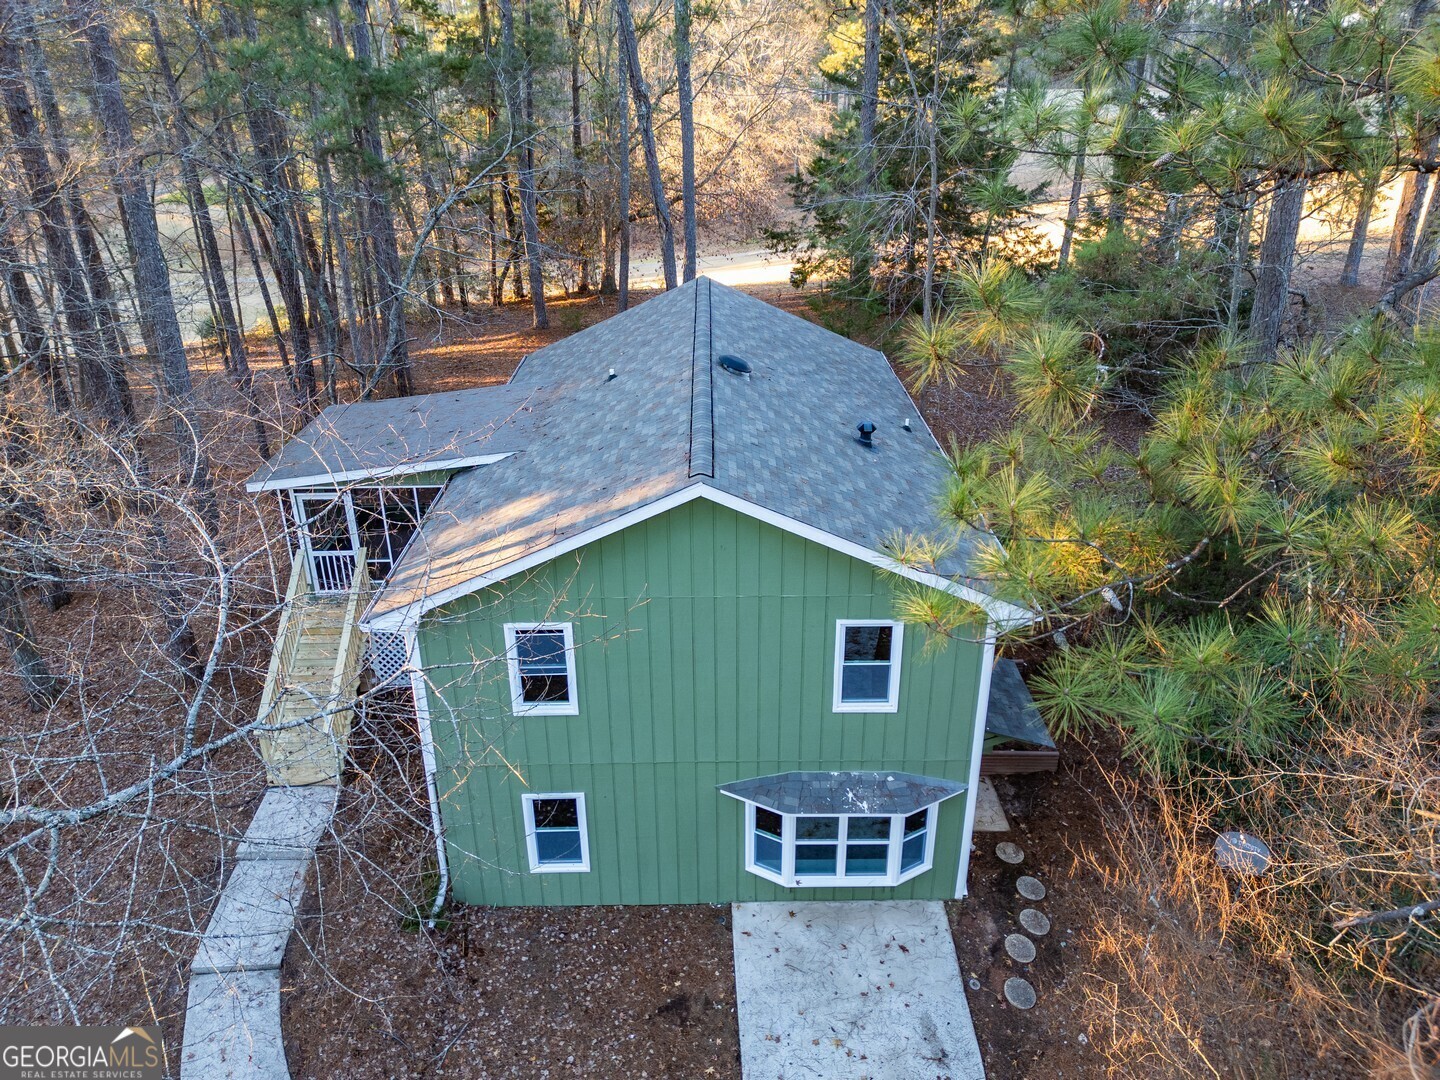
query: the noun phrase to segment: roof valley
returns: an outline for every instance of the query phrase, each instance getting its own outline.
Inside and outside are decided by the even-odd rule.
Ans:
[[[715,477],[715,442],[713,396],[713,341],[711,311],[711,290],[709,278],[701,277],[696,280],[691,367],[691,412],[689,462],[689,477]]]

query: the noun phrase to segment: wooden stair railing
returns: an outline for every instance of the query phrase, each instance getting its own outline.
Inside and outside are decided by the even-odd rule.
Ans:
[[[302,557],[295,562],[257,716],[272,729],[262,733],[260,744],[270,786],[338,785],[345,760],[363,654],[364,637],[357,624],[371,590],[364,550],[358,552],[349,590],[341,594],[315,595]]]

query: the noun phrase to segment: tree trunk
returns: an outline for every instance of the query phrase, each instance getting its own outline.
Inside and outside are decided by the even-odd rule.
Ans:
[[[538,235],[538,210],[534,176],[533,141],[536,134],[533,125],[533,73],[528,39],[521,56],[515,37],[513,0],[500,0],[501,32],[501,85],[513,140],[519,140],[517,176],[520,189],[521,221],[529,273],[534,327],[539,328],[549,327],[543,288],[543,258]],[[526,26],[531,22],[528,3],[524,15]],[[523,65],[518,80],[515,71],[517,60]],[[517,292],[519,287],[519,276],[517,271]]]
[[[1249,327],[1257,349],[1257,360],[1273,360],[1280,338],[1289,304],[1290,283],[1299,228],[1303,213],[1307,182],[1304,177],[1279,180],[1272,196],[1260,250],[1254,302]]]
[[[91,300],[67,231],[57,182],[41,140],[40,130],[24,82],[21,52],[11,35],[21,24],[9,0],[0,0],[0,92],[14,139],[13,148],[25,178],[30,204],[38,217],[50,271],[59,297],[59,304],[79,371],[82,403],[106,421],[120,426],[128,419],[120,382],[107,358]]]
[[[193,415],[191,374],[172,296],[169,273],[164,259],[150,188],[140,170],[141,163],[119,81],[119,72],[109,26],[90,0],[74,0],[71,10],[86,43],[94,82],[94,104],[104,144],[111,159],[115,187],[124,208],[134,269],[134,287],[142,323],[155,347],[163,391],[174,416],[173,434],[185,484],[197,492],[212,527],[219,524],[207,454],[199,441]]]
[[[618,222],[618,261],[617,312],[628,310],[631,245],[631,126],[627,51],[622,47],[618,50],[617,65],[619,128],[618,151],[619,183],[617,216]]]
[[[692,15],[691,0],[674,0],[676,70],[677,79],[682,160],[682,196],[684,247],[683,280],[687,282],[695,278],[697,270],[697,241],[695,159],[695,140],[692,79]]]
[[[350,0],[353,16],[352,41],[356,59],[361,68],[362,102],[361,148],[368,160],[361,165],[362,189],[377,255],[381,308],[387,333],[385,351],[377,377],[390,373],[394,380],[397,392],[403,396],[413,393],[413,376],[409,357],[403,285],[394,221],[388,198],[382,189],[383,177],[378,180],[370,173],[372,169],[383,169],[387,160],[380,136],[377,104],[369,81],[373,75],[373,56],[371,46],[367,0]]]
[[[80,182],[84,172],[73,165],[64,123],[43,52],[36,37],[27,40],[26,57],[60,180],[61,195],[79,251],[95,314],[96,324],[108,364],[119,387],[127,418],[134,420],[134,406],[125,369],[131,358],[129,344],[95,226],[86,208]]]
[[[868,228],[865,223],[869,209],[869,200],[873,198],[877,170],[875,135],[878,113],[879,63],[880,53],[880,27],[882,16],[882,0],[866,0],[863,15],[863,57],[860,89],[859,140],[857,160],[859,215],[861,219],[857,233],[857,249],[852,256],[850,270],[851,285],[863,295],[868,295],[871,288],[870,274],[874,256]]]
[[[582,297],[589,293],[591,285],[591,258],[589,250],[588,203],[583,155],[583,125],[580,71],[585,12],[585,0],[576,0],[576,10],[574,18],[570,20],[570,70],[571,148],[574,170],[577,251],[580,265],[577,291]]]
[[[1380,178],[1378,175],[1364,182],[1348,249],[1340,277],[1340,285],[1353,287],[1359,285],[1359,276],[1368,234],[1368,229],[1378,191]]]
[[[534,143],[538,130],[535,120],[533,61],[528,40],[525,50],[523,74],[523,110],[525,139],[522,151],[519,178],[521,193],[522,220],[527,254],[534,329],[543,329],[549,326],[545,300],[543,269],[543,253],[538,228],[538,199],[535,168]],[[529,3],[524,2],[524,20],[527,32],[531,24],[531,11]]]
[[[1394,284],[1409,273],[1413,258],[1415,241],[1425,209],[1427,196],[1431,185],[1429,175],[1415,170],[1406,175],[1392,231],[1382,282],[1385,287]]]
[[[620,48],[625,51],[628,80],[634,100],[636,117],[640,132],[659,235],[665,290],[676,288],[677,282],[673,227],[661,176],[652,115],[652,105],[640,65],[636,32],[629,0],[615,0]]]
[[[60,695],[63,683],[51,673],[35,644],[36,639],[28,616],[17,580],[11,573],[0,571],[0,637],[12,657],[15,669],[33,709],[37,711],[53,705]]]
[[[148,14],[157,67],[165,85],[175,124],[176,153],[180,163],[182,178],[192,206],[193,221],[201,244],[202,259],[219,323],[218,331],[223,337],[231,371],[251,418],[255,434],[257,451],[262,459],[268,459],[271,453],[267,428],[254,389],[246,346],[224,276],[223,265],[209,207],[194,159],[196,143],[186,130],[187,121],[182,100],[157,18],[152,9]]]
[[[291,361],[285,335],[280,325],[258,246],[252,233],[250,219],[254,212],[247,198],[231,183],[227,188],[227,215],[233,234],[238,233],[241,244],[251,265],[268,319],[286,380],[298,404],[303,405],[303,400]]]
[[[10,237],[3,207],[0,207],[0,266],[3,270],[7,296],[16,324],[23,361],[32,367],[58,415],[67,415],[72,407],[69,391],[54,362],[53,354],[45,329],[44,320],[26,274],[23,262]]]

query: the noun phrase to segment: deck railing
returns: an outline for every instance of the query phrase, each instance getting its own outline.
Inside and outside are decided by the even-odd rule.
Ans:
[[[367,564],[362,552],[348,551],[316,551],[309,554],[314,568],[313,590],[316,594],[327,595],[341,594],[351,591],[357,565],[363,567]]]

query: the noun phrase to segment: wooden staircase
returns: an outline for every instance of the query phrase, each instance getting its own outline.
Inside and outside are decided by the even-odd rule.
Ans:
[[[269,786],[338,785],[345,758],[364,649],[363,635],[357,624],[371,591],[364,551],[357,554],[349,592],[315,595],[308,577],[306,558],[296,556],[258,714],[262,722],[273,729],[262,733],[260,743]]]

